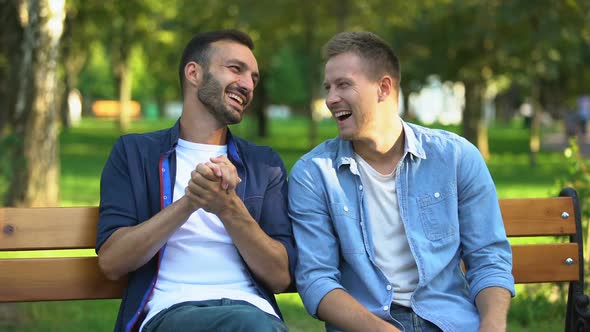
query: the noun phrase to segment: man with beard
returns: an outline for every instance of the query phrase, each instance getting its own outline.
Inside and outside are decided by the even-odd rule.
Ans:
[[[430,129],[402,121],[398,114],[398,99],[401,75],[399,61],[391,46],[371,32],[344,32],[333,37],[324,48],[326,59],[324,85],[327,94],[326,103],[338,127],[338,137],[324,142],[300,159],[291,170],[289,181],[289,209],[298,250],[298,261],[296,271],[297,288],[308,311],[325,322],[328,331],[402,331],[407,332],[456,331],[504,331],[510,299],[514,294],[510,245],[506,237],[494,184],[479,151],[465,139],[449,132]],[[462,272],[461,261],[467,270]]]
[[[187,45],[180,60],[179,73],[183,97],[183,112],[174,127],[151,133],[125,135],[116,142],[102,173],[100,212],[96,249],[101,270],[111,280],[128,277],[128,286],[124,294],[114,331],[287,331],[273,294],[285,291],[291,284],[295,260],[295,251],[286,204],[286,170],[279,156],[270,148],[257,146],[231,134],[227,126],[241,121],[245,108],[250,104],[259,75],[256,59],[252,53],[253,43],[248,35],[232,29],[198,34]]]

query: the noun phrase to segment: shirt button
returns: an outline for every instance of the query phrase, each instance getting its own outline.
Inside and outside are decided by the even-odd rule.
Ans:
[[[349,210],[350,209],[346,206],[344,206],[343,210],[344,208],[344,211],[348,212]]]
[[[435,198],[439,198],[440,197],[440,193],[439,192],[435,192],[434,195]]]
[[[167,199],[167,196],[163,196],[164,199]]]
[[[391,285],[387,285],[386,288],[389,292],[392,288],[392,286]]]
[[[165,168],[162,168],[162,172],[165,172]]]
[[[384,311],[388,311],[389,309],[389,307],[388,306],[384,306],[383,309]]]
[[[361,185],[359,185],[359,190],[362,191],[363,190],[363,186]]]

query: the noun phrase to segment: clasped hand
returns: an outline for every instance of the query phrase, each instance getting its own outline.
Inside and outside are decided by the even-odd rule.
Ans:
[[[218,215],[221,210],[228,205],[235,194],[234,188],[241,182],[235,167],[224,155],[209,159],[211,162],[199,163],[191,173],[191,177],[185,190],[185,195],[189,198],[194,210],[202,208],[208,212]]]

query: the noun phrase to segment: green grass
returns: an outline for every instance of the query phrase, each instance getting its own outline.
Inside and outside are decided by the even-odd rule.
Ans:
[[[491,155],[488,165],[500,197],[543,197],[557,195],[556,180],[563,168],[563,158],[561,152],[542,152],[538,158],[538,167],[530,169],[528,157],[528,133],[515,125],[493,127],[490,131],[490,145]],[[84,119],[79,126],[61,134],[61,150],[60,205],[65,206],[97,205],[99,201],[99,177],[112,145],[119,135],[113,121],[93,119]],[[3,310],[13,315],[0,318],[0,331],[111,331],[116,317],[119,301],[115,300],[21,303],[12,306],[13,310]],[[549,285],[517,285],[518,295],[512,302],[509,318],[509,331],[563,331],[565,307],[564,296]],[[255,124],[247,118],[241,125],[231,127],[234,134],[274,148],[282,157],[288,170],[302,154],[308,151],[312,144],[308,141],[307,123],[304,119],[276,120],[270,123],[270,135],[266,138],[256,138],[255,133]],[[307,315],[298,294],[283,294],[278,296],[279,304],[291,331],[323,331],[323,324]],[[173,120],[150,121],[142,120],[133,123],[130,132],[143,132],[164,128],[174,124]],[[336,135],[336,128],[331,121],[318,124],[318,139],[316,143]],[[6,188],[6,179],[0,178],[0,189]],[[47,252],[43,255],[61,255],[65,252]],[[75,252],[80,255],[93,255],[91,251]],[[457,131],[457,127],[446,127],[452,131]]]

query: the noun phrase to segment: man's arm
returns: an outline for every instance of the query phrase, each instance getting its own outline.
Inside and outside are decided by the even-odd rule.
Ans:
[[[466,268],[466,277],[470,287],[470,297],[475,302],[479,312],[481,321],[480,331],[496,331],[505,329],[510,299],[514,294],[514,279],[511,273],[512,267],[511,247],[506,235],[494,183],[482,157],[477,148],[470,144],[465,144],[460,161],[458,188],[461,241],[463,248],[463,258]]]
[[[511,296],[509,291],[500,287],[489,287],[482,290],[476,297],[476,305],[480,314],[480,318],[481,320],[479,330],[481,332],[506,331],[507,325],[507,315],[510,304]]]
[[[291,281],[289,270],[289,261],[286,248],[278,241],[273,239],[263,231],[259,225],[250,214],[243,202],[234,190],[225,190],[220,184],[221,178],[217,176],[211,167],[197,168],[197,172],[193,172],[191,181],[187,187],[186,195],[190,197],[207,211],[218,216],[222,222],[244,260],[257,279],[261,281],[271,290],[276,293],[282,292],[290,285]],[[233,167],[230,162],[226,161],[224,174],[227,172],[227,167]]]
[[[378,317],[369,311],[348,293],[342,289],[334,289],[327,294],[321,301],[318,308],[318,317],[323,320],[340,329],[349,332],[398,332],[401,331],[391,324]]]
[[[182,198],[172,204],[158,213],[148,220],[135,226],[126,227],[122,227],[114,231],[101,247],[98,252],[98,257],[99,267],[108,279],[112,280],[116,280],[146,264],[163,246],[169,238],[188,218],[194,210],[186,196]]]
[[[130,209],[131,200],[124,202],[120,201],[120,197],[132,197],[131,186],[128,182],[129,176],[127,172],[127,157],[122,147],[122,142],[118,141],[113,150],[103,172],[103,177],[101,183],[101,202],[107,206],[108,215],[116,215],[118,220],[123,220],[119,225],[106,225],[99,226],[99,231],[108,232],[108,228],[114,229],[103,242],[99,241],[98,260],[100,268],[108,279],[117,280],[129,273],[138,269],[152,259],[168,240],[173,233],[187,220],[192,213],[200,207],[195,201],[191,201],[189,197],[184,196],[149,219],[138,224],[135,220],[131,220],[135,215]],[[239,181],[236,173],[226,171],[222,178],[227,185],[228,189],[233,189]],[[203,164],[197,167],[206,168]],[[99,238],[105,236],[101,234]]]

